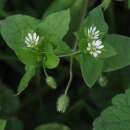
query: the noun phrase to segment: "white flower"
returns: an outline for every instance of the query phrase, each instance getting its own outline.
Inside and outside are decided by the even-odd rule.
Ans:
[[[98,31],[96,27],[97,26],[92,26],[88,29],[87,33],[89,41],[90,40],[94,40],[99,39],[100,33],[99,29]]]
[[[104,48],[104,45],[102,45],[102,42],[99,38],[98,40],[94,40],[91,42],[89,42],[87,48],[86,48],[89,53],[94,57],[96,58],[98,55],[102,53],[102,49]]]
[[[104,48],[104,44],[103,46],[102,41],[100,37],[100,32],[101,31],[97,30],[97,27],[93,25],[89,28],[88,27],[87,33],[88,45],[86,49],[89,53],[91,55],[95,58],[99,56],[98,55],[102,53],[102,49]]]
[[[38,36],[36,32],[30,32],[30,34],[29,32],[25,38],[25,42],[27,47],[34,47],[38,45],[39,39],[39,34]]]

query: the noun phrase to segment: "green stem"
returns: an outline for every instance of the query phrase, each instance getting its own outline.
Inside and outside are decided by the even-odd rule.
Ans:
[[[66,57],[73,55],[76,55],[80,53],[80,51],[78,49],[76,52],[76,49],[73,49],[71,53],[68,54],[67,52],[67,54],[57,55],[59,58]],[[44,52],[38,49],[37,50],[35,49],[32,51],[37,51],[41,54],[46,54],[51,53],[53,52],[45,52],[44,50]]]
[[[66,87],[65,91],[65,95],[67,95],[69,89],[72,82],[73,76],[73,55],[70,56],[70,61],[69,74],[69,80]],[[86,2],[84,6],[83,13],[81,19],[81,23],[80,21],[79,27],[80,27],[84,19],[84,18],[86,15],[88,3],[88,0],[86,0]],[[74,45],[73,50],[75,52],[77,48],[78,44],[78,40],[77,39]]]
[[[58,57],[63,58],[61,57],[66,57],[79,54],[81,52],[79,51],[73,51],[72,53],[68,54],[59,55]]]
[[[43,64],[43,68],[45,76],[46,77],[48,77],[48,74],[46,69],[44,65]]]
[[[67,95],[68,91],[72,81],[73,77],[72,66],[73,68],[73,56],[71,54],[70,61],[70,63],[69,74],[70,72],[69,76],[70,74],[69,80],[67,86],[65,90],[65,95]]]

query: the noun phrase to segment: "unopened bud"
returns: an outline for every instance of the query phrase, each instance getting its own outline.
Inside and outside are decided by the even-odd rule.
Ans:
[[[66,112],[67,109],[69,104],[69,97],[66,95],[65,94],[61,95],[58,99],[57,104],[57,111],[62,113]]]
[[[98,82],[101,87],[105,87],[106,86],[108,82],[107,77],[102,75],[102,77],[101,75],[98,81]]]
[[[53,89],[56,89],[57,88],[57,84],[55,80],[52,76],[48,76],[46,79],[46,82],[49,87]]]

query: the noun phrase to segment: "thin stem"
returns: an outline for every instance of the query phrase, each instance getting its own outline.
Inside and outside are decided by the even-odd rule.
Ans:
[[[66,57],[79,54],[81,52],[79,51],[73,51],[72,53],[68,54],[59,55],[60,58],[65,57]]]
[[[71,50],[73,51],[69,54],[57,55],[59,58],[66,57],[73,55],[79,54],[81,52],[79,50],[75,51],[77,50]],[[46,54],[50,53],[51,54],[53,52],[45,52],[44,50],[44,52],[38,49],[39,50],[32,50],[35,51],[39,51],[40,54]]]
[[[65,90],[65,95],[67,95],[68,91],[72,81],[73,77],[72,66],[73,68],[73,56],[71,54],[70,61],[70,65],[69,74],[70,72],[69,76],[70,74],[69,80],[67,86]]]
[[[48,77],[48,74],[46,69],[44,65],[43,64],[43,68],[45,76],[46,77]]]
[[[67,95],[69,89],[72,82],[73,76],[73,55],[70,56],[70,61],[69,74],[69,80],[65,90],[65,95]],[[81,19],[81,21],[79,25],[79,28],[81,26],[82,22],[84,19],[84,18],[86,15],[87,10],[88,0],[86,0],[86,1],[83,12]],[[77,39],[74,45],[73,50],[75,52],[77,48],[78,44],[78,40]]]

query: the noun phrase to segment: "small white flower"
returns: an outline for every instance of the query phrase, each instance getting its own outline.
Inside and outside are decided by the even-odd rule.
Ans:
[[[99,39],[100,33],[99,29],[98,31],[96,27],[97,26],[92,26],[88,29],[87,33],[88,37],[88,39],[93,40]]]
[[[89,53],[94,57],[96,58],[98,55],[102,53],[102,49],[104,48],[104,45],[102,45],[102,41],[98,39],[99,40],[93,40],[92,42],[88,43],[88,44],[87,48],[86,48]]]
[[[30,34],[29,32],[25,38],[25,42],[27,47],[34,47],[38,45],[39,39],[39,34],[38,36],[36,32],[30,32]]]
[[[102,41],[100,37],[100,32],[101,31],[97,30],[97,27],[93,25],[89,28],[88,29],[87,31],[88,45],[86,49],[89,53],[91,55],[95,58],[99,56],[98,55],[102,53],[102,49],[104,48],[104,45],[102,45]]]

